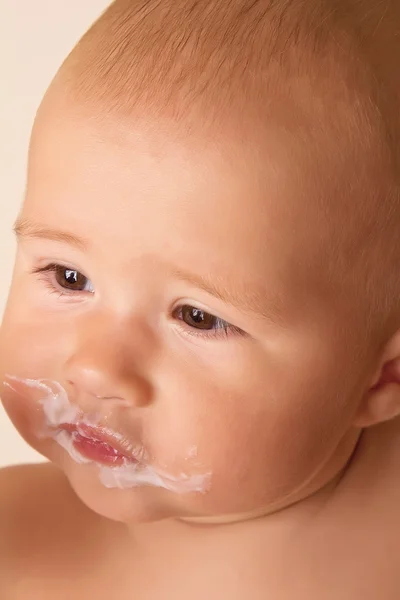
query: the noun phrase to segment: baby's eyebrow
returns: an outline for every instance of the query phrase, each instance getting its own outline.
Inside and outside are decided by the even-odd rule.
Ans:
[[[66,232],[39,224],[25,218],[18,218],[14,226],[14,231],[18,238],[37,238],[46,239],[58,242],[66,243],[74,246],[81,250],[86,250],[88,246],[88,241],[74,234]]]
[[[246,313],[253,313],[267,320],[276,325],[284,326],[282,312],[278,300],[256,285],[251,285],[247,282],[238,283],[237,281],[222,280],[221,278],[199,276],[180,270],[174,270],[173,275],[176,278],[192,285],[216,297],[225,303],[229,304]]]

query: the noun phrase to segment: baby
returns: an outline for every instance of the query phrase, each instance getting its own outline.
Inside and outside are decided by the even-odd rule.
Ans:
[[[1,330],[0,377],[4,406],[24,440],[52,462],[4,469],[0,474],[0,600],[120,599],[159,600],[397,600],[400,596],[400,105],[400,3],[391,0],[116,0],[80,41],[57,74],[38,111],[31,142],[26,198],[17,222],[18,251],[10,295]]]

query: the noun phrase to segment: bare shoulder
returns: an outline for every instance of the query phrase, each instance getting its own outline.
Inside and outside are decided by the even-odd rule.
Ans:
[[[40,464],[28,464],[6,467],[0,470],[0,517],[4,516],[3,510],[8,509],[17,509],[23,501],[21,494],[28,491],[32,496],[33,502],[40,497],[42,501],[44,500],[42,492],[44,485],[47,490],[51,489],[56,493],[60,488],[60,492],[64,492],[68,490],[67,480],[60,470],[50,463],[42,463]],[[9,504],[7,501],[14,500]]]
[[[54,464],[44,464],[15,466],[0,470],[0,578],[4,584],[14,590],[16,585],[32,585],[33,581],[40,579],[50,572],[55,576],[65,573],[67,563],[74,572],[74,564],[93,544],[91,532],[96,531],[98,518],[86,508],[76,496],[63,473]],[[77,530],[81,534],[77,545]]]
[[[64,526],[65,522],[61,515],[68,519],[71,515],[78,519],[80,514],[89,512],[75,495],[62,471],[49,462],[41,464],[12,466],[0,470],[0,528],[4,532],[5,528],[12,530],[13,535],[29,533],[31,535],[37,530],[42,530],[43,525],[50,525],[58,531]]]
[[[68,527],[68,521],[73,515],[77,519],[84,509],[83,505],[76,497],[63,473],[53,465],[49,463],[42,464],[12,466],[0,470],[0,557],[3,550],[9,557],[15,549],[21,556],[21,543],[33,545],[54,533],[61,533],[64,528]]]

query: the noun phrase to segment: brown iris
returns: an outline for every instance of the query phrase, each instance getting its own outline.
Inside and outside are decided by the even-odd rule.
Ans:
[[[88,281],[86,277],[77,270],[68,269],[64,267],[60,266],[56,266],[55,270],[55,277],[58,284],[63,288],[64,288],[76,291],[82,291],[86,288]]]
[[[184,306],[181,310],[181,317],[184,322],[188,325],[195,328],[205,330],[209,330],[214,329],[217,323],[217,318],[204,311],[193,307],[188,306]]]

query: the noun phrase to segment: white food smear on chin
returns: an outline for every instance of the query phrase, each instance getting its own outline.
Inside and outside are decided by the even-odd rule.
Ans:
[[[108,466],[99,464],[81,455],[73,444],[73,435],[66,431],[54,430],[62,424],[69,424],[86,423],[94,426],[98,424],[97,417],[83,417],[78,408],[70,403],[66,390],[56,381],[37,379],[24,379],[7,375],[8,382],[3,382],[9,387],[14,389],[10,382],[14,381],[24,385],[44,392],[44,397],[40,400],[46,420],[47,429],[39,434],[39,438],[53,438],[69,455],[77,464],[97,464],[100,482],[107,488],[127,489],[142,486],[148,486],[159,487],[177,493],[205,493],[210,489],[211,479],[211,473],[192,475],[181,473],[178,477],[174,477],[149,465],[133,463],[126,459],[124,464],[117,466]],[[197,454],[197,449],[192,447],[188,456],[193,457]]]

